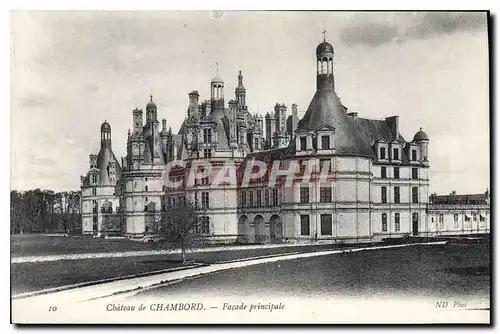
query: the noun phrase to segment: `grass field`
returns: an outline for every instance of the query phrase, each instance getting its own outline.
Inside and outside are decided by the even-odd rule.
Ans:
[[[179,254],[134,257],[102,258],[32,263],[11,264],[11,286],[13,295],[20,293],[91,281],[145,273],[152,271],[179,267]],[[13,256],[46,255],[80,253],[113,252],[149,250],[154,249],[153,245],[127,240],[115,240],[105,239],[52,237],[41,235],[12,236],[11,251]],[[327,250],[335,247],[331,245],[316,245],[306,246],[292,246],[269,249],[237,250],[199,253],[187,255],[189,259],[208,264],[223,261],[282,253]],[[489,245],[481,244],[482,250],[479,254],[472,248],[472,254],[469,244],[449,246],[442,252],[436,247],[436,257],[426,256],[426,261],[433,263],[452,260],[456,261],[461,258],[468,259],[474,254],[482,264],[483,271],[489,268]],[[293,280],[296,270],[305,271],[311,275],[317,274],[322,277],[322,267],[324,263],[318,258],[305,263],[290,261],[292,265],[288,274],[270,265],[264,269],[259,266],[241,270],[237,272],[235,279],[244,283],[253,276],[253,270],[264,270],[264,276],[267,271],[276,271],[278,276],[283,275]],[[365,258],[361,255],[352,255],[352,261],[348,261],[344,255],[332,256],[332,267],[339,268],[347,268],[352,267],[367,273],[372,270],[384,271],[385,264],[379,259]],[[409,256],[401,256],[405,251],[395,251],[392,259],[387,260],[389,264],[388,268],[389,272],[396,270],[395,266],[400,265],[409,270],[415,261],[422,261],[422,256],[415,259],[415,255],[427,253],[416,253]],[[454,268],[456,276],[473,270],[466,266]],[[359,279],[360,272],[355,272],[354,279]],[[466,251],[464,256],[456,251]],[[339,269],[341,274],[348,269]],[[235,287],[228,286],[227,291]],[[421,268],[417,265],[415,272]],[[289,287],[294,288],[293,281]]]
[[[230,297],[235,296],[264,296],[268,297],[293,296],[318,298],[333,297],[376,297],[401,296],[421,298],[430,297],[448,297],[489,298],[490,290],[490,245],[486,243],[461,244],[457,243],[444,245],[427,245],[340,254],[276,262],[218,272],[141,293],[137,297],[149,296],[174,298],[184,296],[188,290],[191,295],[205,294],[212,296]]]
[[[11,264],[11,278],[12,294],[16,294],[61,286],[129,275],[145,273],[152,271],[166,269],[180,266],[180,254],[112,258],[103,258],[26,263]],[[207,264],[223,261],[282,253],[331,249],[332,245],[314,245],[306,247],[293,246],[276,248],[208,252],[188,254],[188,259]]]

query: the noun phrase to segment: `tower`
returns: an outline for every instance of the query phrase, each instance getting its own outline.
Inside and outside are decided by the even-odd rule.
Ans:
[[[239,71],[238,80],[238,85],[235,89],[235,94],[236,100],[238,104],[238,108],[241,110],[246,110],[246,90],[243,84],[243,76],[241,70]]]
[[[212,110],[218,107],[223,109],[224,103],[224,84],[223,80],[222,80],[219,75],[218,64],[217,62],[217,75],[212,79],[211,84],[211,100]]]
[[[334,50],[332,45],[326,41],[326,31],[323,31],[324,37],[324,41],[317,46],[316,52],[317,74],[317,90],[327,89],[330,90],[334,90],[333,61]]]
[[[150,101],[147,103],[146,108],[146,123],[149,123],[153,121],[157,120],[157,107],[155,103],[153,101],[153,97],[154,96],[150,95]]]
[[[106,120],[101,126],[101,149],[105,148],[110,149],[111,149],[111,128],[108,122]]]
[[[420,147],[421,154],[421,158],[422,162],[427,163],[428,163],[428,149],[429,139],[428,135],[424,132],[422,128],[420,128],[420,129],[415,135],[413,141],[418,143]]]
[[[267,148],[271,148],[273,144],[273,137],[276,130],[276,120],[274,114],[275,113],[270,113],[268,112],[265,117],[266,129],[266,144]]]

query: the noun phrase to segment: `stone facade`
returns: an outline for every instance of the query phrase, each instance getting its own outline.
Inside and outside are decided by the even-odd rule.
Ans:
[[[477,194],[457,195],[454,191],[448,195],[441,195],[431,194],[428,213],[429,217],[429,232],[433,235],[454,235],[483,234],[490,233],[490,195],[488,191],[482,194]]]
[[[285,103],[276,103],[272,111],[264,116],[250,113],[246,104],[246,91],[241,70],[238,75],[234,99],[225,104],[225,82],[217,75],[210,83],[210,100],[201,101],[197,91],[189,92],[187,114],[178,133],[174,135],[164,119],[161,132],[157,118],[157,108],[152,99],[146,106],[146,124],[142,122],[143,110],[133,110],[134,129],[128,133],[127,154],[120,164],[113,162],[120,172],[114,183],[115,187],[106,184],[109,194],[97,200],[112,200],[120,215],[122,233],[128,236],[139,236],[156,231],[155,222],[162,208],[184,198],[195,201],[201,209],[207,232],[218,242],[235,242],[258,243],[333,239],[340,242],[375,241],[387,237],[399,237],[405,235],[427,235],[431,232],[427,215],[429,185],[428,136],[420,128],[411,141],[406,141],[399,131],[399,118],[395,116],[382,119],[361,118],[342,104],[335,91],[333,64],[334,49],[325,41],[316,48],[317,90],[303,117],[299,120],[297,104],[291,104],[291,116]],[[273,164],[277,162],[286,169],[297,163],[292,184],[287,184],[281,176],[273,187],[269,185]],[[262,176],[246,184],[242,178],[242,171],[253,161],[264,161],[267,169]],[[213,169],[210,175],[190,182],[190,173],[200,160],[209,162]],[[229,165],[235,167],[236,183],[216,183],[214,178]],[[88,224],[95,217],[89,212],[83,219],[84,231],[94,234],[105,226]],[[82,185],[82,189],[86,195],[97,186],[87,181],[90,173],[102,173],[101,166],[95,170],[91,168]],[[169,174],[164,174],[165,166],[174,160],[183,162],[183,166],[167,170]],[[165,176],[180,183],[173,187],[165,184]],[[87,204],[95,197],[84,197]],[[322,168],[328,174],[320,174]]]

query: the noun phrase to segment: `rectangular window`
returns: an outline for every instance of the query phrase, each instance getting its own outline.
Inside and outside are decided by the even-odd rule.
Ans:
[[[381,177],[382,179],[386,179],[387,177],[387,168],[385,167],[381,167]]]
[[[210,232],[210,221],[208,216],[205,216],[201,217],[201,233],[204,234],[209,234]]]
[[[381,147],[380,150],[380,159],[386,159],[386,149],[385,147]]]
[[[254,141],[254,149],[257,150],[259,149],[259,138],[255,138]]]
[[[300,187],[300,203],[309,203],[309,187]]]
[[[262,190],[257,190],[256,193],[256,205],[257,207],[261,207],[262,205]]]
[[[301,235],[304,236],[310,235],[310,220],[309,215],[300,215],[301,229]]]
[[[381,188],[381,202],[382,204],[386,204],[387,202],[387,187],[383,186]]]
[[[277,206],[278,204],[278,189],[272,189],[272,204],[273,206]]]
[[[400,202],[400,187],[394,187],[394,203],[399,204]]]
[[[208,209],[209,207],[209,193],[207,192],[202,192],[202,209]]]
[[[320,202],[325,203],[333,202],[332,201],[332,188],[329,186],[324,186],[320,188]]]
[[[302,151],[307,149],[307,138],[305,137],[300,137],[300,150]]]
[[[393,160],[399,160],[399,150],[398,148],[394,148],[393,151]]]
[[[412,203],[417,204],[419,201],[419,194],[418,187],[412,187]]]
[[[252,207],[254,206],[254,196],[253,196],[254,194],[252,190],[250,190],[249,193],[249,206]]]
[[[204,158],[211,158],[212,156],[212,150],[207,148],[205,148],[203,152],[204,152]]]
[[[332,235],[332,215],[330,214],[321,214],[320,218],[321,222],[321,235]]]
[[[96,188],[92,188],[92,196],[96,196]]]
[[[211,129],[203,129],[203,133],[204,143],[211,143],[212,141],[212,133]]]
[[[387,232],[387,213],[382,213],[382,232]]]
[[[476,213],[472,213],[472,215],[473,221],[477,221],[477,214]]]
[[[411,160],[413,161],[417,161],[417,150],[413,149],[411,151]]]
[[[321,137],[322,147],[322,149],[330,149],[330,137],[329,135],[325,135]]]
[[[458,227],[458,214],[454,214],[454,222],[453,226],[456,230]]]
[[[400,230],[400,215],[399,213],[395,213],[394,219],[395,217],[394,226],[395,232],[399,232]]]
[[[394,167],[394,179],[399,179],[400,177],[400,168],[398,167]]]
[[[417,178],[418,180],[418,168],[414,167],[413,169],[412,167],[412,179],[416,180]]]
[[[243,191],[241,193],[241,201],[242,207],[246,207],[246,193],[247,192]]]
[[[264,193],[265,200],[264,202],[265,204],[263,205],[267,206],[270,206],[270,202],[269,189],[266,189]]]

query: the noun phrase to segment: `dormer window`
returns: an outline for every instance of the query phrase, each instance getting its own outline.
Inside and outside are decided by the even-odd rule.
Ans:
[[[300,150],[302,151],[307,150],[307,138],[305,137],[300,137]]]
[[[381,147],[380,150],[380,159],[385,159],[385,147]]]
[[[330,149],[330,136],[328,135],[323,135],[321,138],[322,149]]]
[[[417,151],[416,149],[412,149],[411,152],[411,161],[417,161]]]
[[[397,148],[393,148],[393,154],[392,159],[395,160],[400,160],[399,153],[399,148],[395,147]]]

